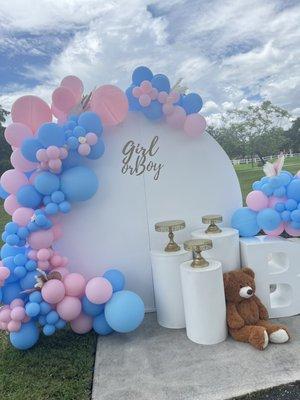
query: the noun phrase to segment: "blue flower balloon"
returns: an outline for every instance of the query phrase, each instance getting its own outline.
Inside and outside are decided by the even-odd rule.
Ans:
[[[133,71],[132,76],[132,81],[134,84],[134,85],[138,86],[140,85],[142,81],[146,80],[151,81],[153,77],[153,74],[151,70],[147,67],[143,66],[139,66]]]
[[[103,131],[103,126],[101,121],[97,114],[93,112],[85,112],[79,116],[78,121],[78,125],[79,125],[84,128],[87,133],[92,132],[96,134],[100,137]]]
[[[155,75],[154,75],[151,81],[153,87],[157,89],[159,91],[164,91],[168,93],[170,92],[170,84],[169,80],[166,75],[161,74],[157,74]]]
[[[194,93],[190,93],[182,98],[182,106],[188,115],[189,114],[194,113],[198,113],[201,109],[203,105],[203,103],[202,99],[198,94]]]

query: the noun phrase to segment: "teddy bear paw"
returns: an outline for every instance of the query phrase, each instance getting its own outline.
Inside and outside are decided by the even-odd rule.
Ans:
[[[269,338],[272,343],[281,344],[281,343],[285,343],[289,340],[289,336],[287,332],[283,329],[278,329],[278,330],[270,334]]]
[[[264,331],[264,340],[263,349],[264,349],[268,346],[269,342],[269,338],[267,333],[268,332]]]

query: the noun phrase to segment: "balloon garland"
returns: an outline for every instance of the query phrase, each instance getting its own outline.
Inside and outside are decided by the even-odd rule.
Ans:
[[[12,123],[5,129],[5,138],[12,148],[11,161],[13,167],[1,176],[0,194],[4,201],[5,211],[12,216],[12,221],[6,224],[2,239],[5,243],[1,249],[0,274],[0,301],[4,304],[0,310],[0,329],[8,331],[11,344],[21,350],[29,349],[37,343],[41,331],[48,337],[68,324],[75,333],[84,334],[93,329],[100,335],[107,335],[114,331],[127,333],[137,328],[144,318],[144,304],[137,294],[124,289],[125,279],[123,273],[115,269],[109,269],[102,274],[87,281],[82,274],[69,272],[67,258],[54,250],[53,245],[62,236],[61,223],[63,215],[71,211],[73,202],[88,201],[98,190],[98,179],[92,169],[85,164],[86,159],[96,160],[104,154],[105,146],[102,136],[104,127],[120,124],[126,117],[129,110],[140,111],[149,119],[156,120],[165,117],[168,124],[174,128],[182,128],[190,136],[199,136],[205,129],[205,119],[198,114],[202,106],[201,96],[192,93],[187,95],[171,90],[168,78],[161,74],[154,75],[147,67],[137,67],[132,74],[132,83],[125,94],[118,88],[109,84],[99,87],[87,96],[83,96],[83,83],[76,76],[67,76],[53,92],[51,107],[39,97],[30,95],[21,97],[13,104],[11,113]],[[58,122],[51,122],[54,116]]]

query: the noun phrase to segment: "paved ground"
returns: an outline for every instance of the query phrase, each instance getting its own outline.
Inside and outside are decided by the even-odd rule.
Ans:
[[[254,349],[249,345],[236,342],[230,339],[218,345],[212,346],[204,346],[198,345],[188,340],[184,330],[171,330],[160,327],[156,321],[156,313],[148,314],[143,324],[136,332],[124,335],[114,334],[109,337],[99,337],[98,343],[94,377],[93,400],[225,400],[263,389],[295,381],[300,379],[300,316],[280,320],[289,326],[293,339],[290,343],[282,345],[270,345],[265,351],[261,352]],[[277,398],[272,396],[273,400]]]

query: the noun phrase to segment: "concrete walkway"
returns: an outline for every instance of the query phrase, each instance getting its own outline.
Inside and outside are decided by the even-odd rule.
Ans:
[[[249,345],[235,342],[231,339],[214,346],[204,346],[198,345],[188,340],[184,330],[171,330],[160,327],[156,321],[156,313],[147,314],[142,327],[130,334],[114,334],[107,337],[99,337],[98,341],[94,375],[93,400],[224,400],[236,396],[300,379],[300,316],[283,319],[279,321],[289,326],[293,339],[290,343],[281,345],[270,344],[266,350],[262,352],[254,349]]]

